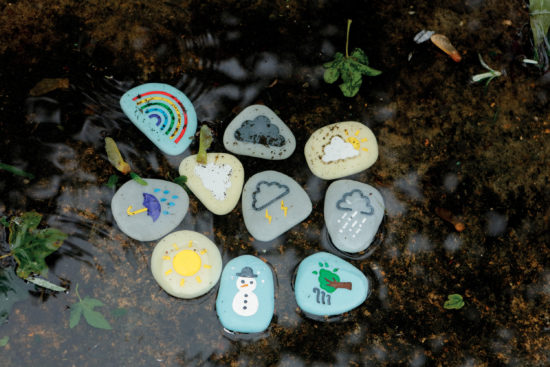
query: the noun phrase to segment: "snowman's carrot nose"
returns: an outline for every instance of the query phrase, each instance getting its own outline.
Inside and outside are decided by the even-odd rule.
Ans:
[[[248,285],[249,284],[245,284],[241,285],[241,287],[247,287]]]
[[[127,214],[130,216],[144,212],[148,210],[147,208],[137,209],[139,210],[132,211],[132,206],[129,206],[127,209]]]

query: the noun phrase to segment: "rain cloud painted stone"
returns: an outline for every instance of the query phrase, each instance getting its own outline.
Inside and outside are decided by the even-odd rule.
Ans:
[[[140,241],[150,241],[159,239],[171,231],[179,225],[187,213],[189,202],[189,197],[183,188],[174,183],[156,179],[144,179],[148,185],[144,186],[133,180],[127,182],[119,188],[113,197],[111,204],[111,208],[115,221],[121,230],[130,237]]]
[[[243,189],[242,202],[242,208],[245,225],[252,236],[259,241],[270,241],[282,234],[305,219],[312,212],[312,203],[306,192],[298,183],[288,176],[276,171],[263,171],[252,176],[246,183]]]
[[[158,284],[168,293],[175,297],[187,299],[198,297],[206,293],[215,286],[220,277],[222,269],[222,259],[219,251],[215,244],[205,236],[197,232],[184,230],[171,233],[165,237],[155,246],[151,258],[151,271]]]
[[[196,155],[189,156],[182,161],[179,167],[179,174],[187,177],[186,184],[189,188],[208,210],[217,215],[223,215],[228,213],[235,207],[239,200],[244,180],[244,170],[242,165],[238,159],[231,154],[221,153],[207,153],[207,164],[201,164],[197,162]]]
[[[244,255],[236,258],[227,263],[221,275],[220,286],[216,303],[216,311],[221,323],[227,330],[244,333],[255,333],[264,331],[269,325],[273,316],[274,308],[274,287],[273,274],[269,266],[258,258],[250,255]]]
[[[317,130],[313,133],[306,143],[304,151],[306,160],[309,167],[313,174],[322,179],[329,180],[345,177],[362,171],[368,168],[374,164],[378,157],[378,147],[376,139],[371,130],[366,126],[358,122],[348,121],[328,125]]]
[[[298,306],[307,314],[318,316],[327,316],[338,315],[351,310],[362,304],[365,300],[369,292],[369,282],[365,275],[356,267],[334,255],[324,252],[319,252],[304,259],[299,265],[295,282],[295,295]]]
[[[235,154],[249,156],[271,160],[280,160],[288,158],[294,151],[296,146],[296,141],[294,135],[285,123],[270,109],[263,105],[253,105],[246,108],[234,118],[225,130],[223,139],[225,148],[229,151]]]
[[[324,212],[325,221],[330,238],[335,246],[342,251],[353,253],[359,252],[365,250],[372,242],[383,219],[385,207],[382,195],[374,187],[360,182],[349,180],[340,180],[332,183],[327,190],[325,197]]]
[[[126,115],[160,150],[169,155],[178,155],[184,152],[190,144],[197,128],[197,118],[193,105],[186,95],[170,85],[158,83],[147,83],[134,88],[126,92],[120,99],[121,108]]]

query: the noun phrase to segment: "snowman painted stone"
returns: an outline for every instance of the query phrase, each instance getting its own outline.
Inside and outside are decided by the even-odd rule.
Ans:
[[[145,187],[132,179],[120,187],[113,197],[111,204],[111,208],[115,221],[121,230],[130,237],[140,241],[150,241],[159,239],[171,231],[179,225],[187,213],[190,198],[182,187],[174,183],[156,179],[143,179],[147,183]]]
[[[179,174],[187,177],[186,185],[202,203],[205,207],[213,213],[219,215],[223,215],[229,213],[237,204],[240,197],[244,181],[244,170],[242,165],[238,159],[231,154],[223,153],[207,153],[207,164],[199,164],[196,159],[197,155],[192,155],[184,159],[179,166]]]
[[[336,179],[354,174],[362,171],[373,165],[378,157],[378,147],[376,139],[371,130],[366,126],[358,122],[348,121],[328,125],[317,130],[312,134],[306,143],[304,151],[306,160],[309,167],[313,174],[322,179],[329,180]]]
[[[258,258],[250,255],[244,255],[236,258],[227,263],[222,273],[216,305],[216,311],[221,323],[227,330],[244,333],[255,333],[264,331],[270,324],[274,310],[274,287],[273,274],[269,266]]]
[[[242,208],[245,225],[252,236],[258,241],[270,241],[282,234],[308,217],[312,210],[312,203],[304,189],[290,177],[277,171],[263,171],[252,176],[246,183],[243,189],[242,202]]]
[[[362,272],[351,264],[328,252],[319,252],[304,259],[299,265],[295,282],[295,295],[298,306],[308,315],[321,316],[329,316],[342,314],[355,308],[364,302],[369,292],[369,281]]]
[[[272,160],[280,160],[288,158],[294,151],[296,146],[296,140],[292,132],[284,122],[270,109],[266,106],[262,105],[251,105],[245,109],[235,117],[227,127],[224,133],[223,141],[226,149],[234,154],[243,155]]]
[[[324,212],[324,217],[328,232],[333,243],[339,250],[352,253],[356,253],[367,249],[373,240],[383,219],[385,207],[383,198],[379,191],[367,184],[350,180],[339,180],[332,183],[327,190],[325,197]]]
[[[222,258],[217,246],[205,236],[197,232],[185,230],[172,233],[165,237],[155,246],[151,258],[151,271],[158,284],[168,293],[175,297],[187,299],[198,297],[206,293],[215,286],[220,277],[222,269]]]
[[[135,125],[162,151],[169,155],[178,155],[184,152],[190,144],[197,128],[197,118],[193,105],[186,95],[177,89],[169,85],[160,83],[147,83],[134,88],[126,92],[120,99],[120,104],[123,111],[131,121]]]

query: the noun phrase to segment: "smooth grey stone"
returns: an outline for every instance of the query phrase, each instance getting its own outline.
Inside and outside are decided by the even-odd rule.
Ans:
[[[242,196],[242,208],[245,225],[252,236],[259,241],[269,241],[279,236],[306,218],[311,213],[312,205],[310,198],[300,185],[290,177],[279,172],[273,171],[263,171],[251,177],[244,186]]]
[[[332,183],[327,190],[325,197],[324,214],[327,230],[334,245],[339,249],[346,252],[355,253],[365,250],[372,242],[383,219],[385,207],[382,195],[373,187],[367,184],[350,180],[340,180]]]

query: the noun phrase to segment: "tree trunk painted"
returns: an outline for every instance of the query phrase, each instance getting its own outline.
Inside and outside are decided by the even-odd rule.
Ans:
[[[340,282],[332,281],[326,278],[325,279],[328,283],[327,285],[334,288],[342,288],[350,290],[352,289],[352,283],[350,282]]]

